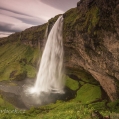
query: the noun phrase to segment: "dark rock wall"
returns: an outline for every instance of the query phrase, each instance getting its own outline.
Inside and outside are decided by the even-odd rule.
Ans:
[[[119,69],[119,18],[119,5],[117,0],[111,1],[113,0],[81,0],[81,1],[77,3],[77,8],[72,9],[66,12],[64,16],[65,16],[64,25],[64,41],[65,57],[65,61],[66,67],[77,71],[78,68],[79,72],[83,69],[84,70],[94,77],[97,81],[99,81],[104,90],[105,90],[112,101],[117,99],[119,97],[118,95]]]

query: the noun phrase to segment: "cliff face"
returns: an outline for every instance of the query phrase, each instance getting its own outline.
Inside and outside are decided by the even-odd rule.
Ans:
[[[42,25],[32,27],[25,30],[24,31],[13,34],[5,38],[0,38],[0,45],[3,45],[9,42],[11,43],[12,42],[18,42],[23,44],[28,45],[32,47],[36,47],[39,46],[40,48],[43,47],[43,43],[45,31],[47,26],[47,23]]]
[[[68,70],[67,74],[73,74],[77,76],[78,76],[80,72],[84,71],[88,73],[96,79],[107,93],[111,100],[115,100],[119,97],[118,93],[119,89],[119,3],[117,0],[111,1],[113,0],[106,1],[108,0],[80,0],[77,5],[77,8],[72,9],[65,13],[64,16],[65,16],[64,23],[64,38],[65,60],[65,64]]]
[[[63,31],[64,43],[64,62],[66,69],[66,74],[75,79],[78,80],[82,79],[92,83],[96,80],[97,80],[108,95],[112,101],[117,99],[119,96],[118,94],[119,90],[119,4],[118,0],[80,0],[77,4],[77,8],[70,9],[70,10],[65,13],[64,14],[64,27]],[[29,67],[35,67],[39,56],[35,56],[38,54],[38,50],[36,54],[35,55],[36,50],[33,50],[37,47],[43,48],[45,41],[44,36],[46,29],[47,25],[48,25],[48,32],[49,32],[52,26],[58,17],[58,16],[55,17],[49,20],[48,24],[38,26],[30,28],[22,32],[13,34],[7,38],[4,38],[0,40],[0,45],[2,46],[8,43],[15,42],[19,43],[20,44],[24,44],[23,48],[24,47],[26,51],[24,49],[24,56],[22,56],[16,61],[15,57],[13,61],[20,63],[20,67],[27,69],[28,69],[27,74],[31,74],[32,70],[29,71]],[[14,75],[14,70],[8,73],[11,77],[13,73]],[[13,63],[11,62],[10,61],[7,65],[5,62],[6,66],[6,67]],[[34,52],[31,56],[30,52]],[[32,56],[36,58],[31,58]],[[1,73],[5,71],[5,70],[1,72],[0,73]],[[27,58],[24,57],[29,57]]]

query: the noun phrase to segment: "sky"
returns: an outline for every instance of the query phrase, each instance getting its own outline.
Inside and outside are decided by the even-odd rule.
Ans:
[[[0,0],[0,37],[5,37],[15,32],[19,32],[25,30],[25,29],[33,26],[40,25],[47,22],[50,18],[54,17],[55,15],[62,14],[68,10],[68,9],[76,7],[77,3],[80,0]]]

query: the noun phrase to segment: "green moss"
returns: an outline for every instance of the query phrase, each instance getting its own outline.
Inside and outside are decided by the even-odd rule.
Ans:
[[[10,118],[15,119],[13,118],[18,118],[19,116],[19,119],[92,119],[91,115],[92,113],[95,109],[93,107],[95,106],[92,106],[84,105],[78,102],[74,101],[69,101],[71,102],[58,102],[54,104],[50,104],[45,106],[42,106],[38,108],[32,108],[24,113],[18,114],[8,114]],[[109,114],[111,113],[107,110],[108,111],[103,110],[99,112],[102,113],[100,114],[107,116],[111,115]],[[1,116],[5,117],[6,115],[4,114]],[[98,118],[96,117],[96,115],[94,119]],[[100,103],[102,106],[104,105]]]
[[[8,67],[5,67],[1,76],[0,75],[1,80],[6,80],[11,79],[11,80],[19,74],[22,73],[22,69],[20,64],[17,62],[13,62],[15,63],[10,63],[10,64],[6,66]],[[13,74],[13,72],[14,72],[14,73]]]
[[[94,81],[94,78],[89,74],[84,71],[79,71],[77,75],[78,75],[78,78],[85,82],[89,82],[96,83],[92,81]]]
[[[77,22],[77,20],[79,17],[77,12],[78,12],[76,8],[73,8],[69,10],[64,14],[65,16],[64,21],[64,25],[63,29],[64,33],[63,31],[64,41],[65,39],[69,34],[69,32],[71,36],[71,34],[74,35],[75,35],[73,31],[76,29],[74,28]]]
[[[75,37],[76,35],[76,31],[79,32],[88,32],[88,34],[94,34],[94,30],[98,24],[100,19],[100,12],[99,8],[95,5],[92,7],[84,14],[83,11],[81,11],[79,12],[77,8],[73,8],[67,11],[64,15],[65,15],[64,24],[64,32],[63,37],[64,35],[64,41],[68,36]]]
[[[106,101],[107,100],[103,100],[105,101],[92,103],[88,105],[89,108],[93,108],[95,110],[101,111],[102,110],[106,110],[106,103],[105,105]]]
[[[90,84],[86,84],[82,86],[77,92],[76,100],[81,101],[83,103],[90,103],[97,100],[101,99],[101,91],[100,87],[95,85]]]
[[[48,22],[50,24],[54,24],[58,18],[61,14],[58,14],[60,15],[56,15],[53,19],[52,17]]]
[[[25,57],[28,63],[32,61],[33,57],[34,49],[32,47],[28,46],[24,55],[26,55],[23,57]]]
[[[83,119],[83,118],[87,119],[91,119],[90,113],[92,110],[87,108],[83,105],[77,102],[60,102],[59,104],[59,102],[55,104],[51,104],[48,106],[43,106],[37,109],[32,109],[32,111],[28,112],[33,114],[34,113],[35,115],[38,114],[41,116],[38,118],[45,119],[57,119],[55,118],[60,119],[76,119],[78,118]]]
[[[86,25],[90,26],[88,27],[88,31],[89,35],[92,31],[93,29],[94,31],[94,29],[98,23],[100,18],[99,15],[99,8],[96,6],[92,7],[88,12],[87,15],[86,19],[87,17],[87,19],[86,23],[87,21]],[[96,31],[95,32],[96,34]]]
[[[0,96],[0,108],[8,108],[6,109],[10,108],[13,109],[15,107],[3,99],[1,95]]]
[[[0,62],[0,80],[7,80],[11,79],[9,80],[18,79],[23,79],[27,76],[25,75],[28,74],[27,77],[35,77],[36,73],[35,66],[36,66],[41,53],[40,52],[38,48],[33,48],[29,46],[24,45],[16,42],[12,43],[12,44],[10,43],[6,44],[0,47],[0,57],[1,55]]]
[[[112,110],[116,112],[119,112],[119,106],[118,108],[119,102],[119,100],[116,100],[116,101],[108,103],[107,105],[110,109],[112,112]]]
[[[107,116],[111,115],[112,117],[112,113],[109,110],[105,108],[105,103],[104,101],[102,102],[95,103],[87,105],[82,104],[74,100],[70,100],[72,101],[65,102],[61,101],[57,101],[56,103],[48,104],[50,105],[41,106],[37,108],[32,107],[31,109],[26,111],[23,113],[8,113],[6,117],[6,113],[0,113],[0,117],[8,119],[17,119],[15,118],[24,119],[92,119],[91,115],[94,110],[98,110],[102,115]],[[0,107],[0,111],[2,108],[2,110],[6,108],[1,107],[3,108]],[[11,110],[14,108],[8,108],[7,109]],[[20,110],[18,110],[18,112],[23,112]],[[114,113],[113,116],[114,116],[114,114],[116,115],[117,113]],[[96,117],[96,115],[94,119],[98,118]]]
[[[36,70],[33,66],[29,65],[27,65],[25,66],[27,73],[27,77],[32,78],[34,78],[36,75]]]
[[[82,85],[86,84],[84,83],[86,82],[80,81],[78,82]]]
[[[34,48],[33,55],[31,63],[37,65],[37,64],[39,60],[40,57],[41,59],[42,54],[39,48]]]
[[[78,81],[72,79],[67,76],[66,77],[66,86],[70,88],[72,90],[77,90],[79,87],[79,85]]]

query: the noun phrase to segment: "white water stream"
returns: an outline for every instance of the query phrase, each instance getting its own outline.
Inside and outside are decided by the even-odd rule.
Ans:
[[[63,93],[64,84],[63,73],[63,43],[62,34],[63,22],[63,18],[64,17],[60,16],[54,25],[49,34],[45,47],[41,60],[37,77],[34,87],[30,88],[29,90],[31,94],[35,94],[40,95],[42,92],[47,93]]]

